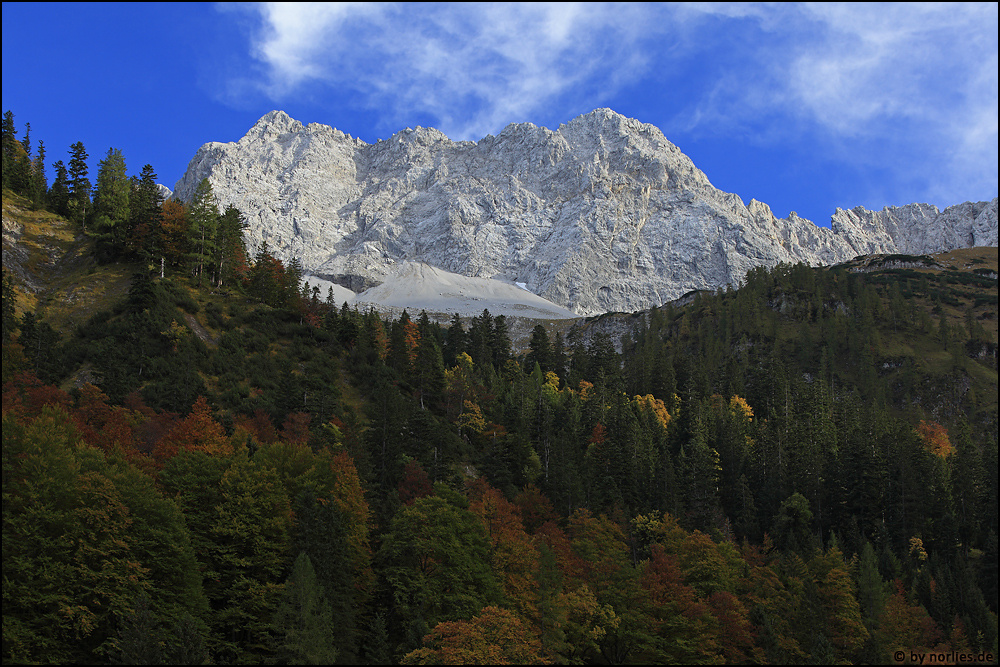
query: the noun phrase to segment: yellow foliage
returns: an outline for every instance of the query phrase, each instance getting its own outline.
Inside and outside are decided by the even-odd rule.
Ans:
[[[468,400],[464,400],[464,406],[465,410],[459,418],[459,427],[466,428],[481,434],[486,428],[486,422],[478,405]]]
[[[654,397],[650,394],[643,396],[636,395],[633,402],[637,403],[641,410],[652,412],[652,413],[665,430],[671,418],[663,401]]]
[[[172,348],[174,352],[176,352],[180,341],[191,333],[190,329],[187,326],[179,324],[176,320],[172,320],[170,325],[167,330],[160,332],[173,343]]]
[[[746,421],[748,423],[752,421],[753,411],[750,405],[741,397],[735,394],[730,400],[730,410],[733,414],[738,416],[741,415]]]
[[[927,560],[928,556],[923,546],[922,539],[918,537],[912,537],[909,541],[910,548],[909,549],[909,555],[915,560],[922,563],[922,562]]]
[[[546,383],[545,381],[545,388],[558,393],[559,391],[558,387],[559,387],[560,380],[557,374],[551,371],[547,371],[545,374]]]

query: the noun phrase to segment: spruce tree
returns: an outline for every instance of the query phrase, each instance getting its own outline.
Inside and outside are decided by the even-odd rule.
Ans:
[[[279,634],[278,657],[288,664],[303,664],[332,665],[338,656],[332,640],[337,633],[330,605],[320,584],[309,556],[303,551],[296,560],[274,617],[274,625]]]
[[[118,655],[113,659],[114,664],[129,665],[152,665],[163,664],[162,632],[159,621],[153,610],[149,597],[145,592],[141,592],[134,601],[134,609],[125,615],[119,623],[117,635]]]
[[[163,198],[156,180],[157,176],[152,166],[146,163],[138,177],[133,176],[130,180],[130,216],[127,224],[126,241],[126,248],[129,253],[146,261],[152,261],[161,256],[165,239],[161,225]]]
[[[7,111],[4,117],[2,134],[3,164],[3,186],[21,195],[30,194],[30,188],[32,164],[30,154],[30,124],[26,124],[25,138],[19,141],[16,137],[16,132],[12,113]]]
[[[88,155],[82,142],[75,142],[70,148],[69,176],[70,194],[68,205],[71,219],[81,224],[85,231],[87,216],[90,205],[91,182],[88,177],[89,169],[87,163]]]
[[[526,356],[525,361],[526,370],[531,370],[537,362],[543,372],[551,369],[552,350],[548,334],[544,326],[539,324],[533,328],[529,344],[529,352]]]
[[[68,216],[69,212],[70,188],[69,176],[64,162],[60,160],[53,164],[55,172],[55,179],[48,194],[48,205],[50,210],[62,216]]]
[[[119,256],[123,249],[127,222],[130,217],[130,184],[126,171],[125,161],[121,151],[115,148],[109,148],[106,158],[100,162],[93,204],[93,212],[96,229],[100,235],[104,257],[110,259]]]
[[[2,186],[6,189],[12,187],[12,172],[15,162],[16,149],[14,145],[18,143],[15,136],[15,126],[13,113],[9,110],[4,112],[2,127],[2,134],[0,134],[0,147],[2,147]]]
[[[39,210],[44,206],[48,189],[45,173],[45,150],[43,141],[39,141],[38,151],[32,164],[30,185],[29,192],[33,210]]]

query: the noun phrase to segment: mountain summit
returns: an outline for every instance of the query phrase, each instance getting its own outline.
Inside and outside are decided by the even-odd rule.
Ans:
[[[720,191],[657,127],[599,108],[551,130],[528,123],[514,124],[477,142],[454,142],[437,129],[416,127],[371,145],[318,122],[304,125],[278,110],[264,115],[239,142],[204,144],[174,188],[177,199],[190,200],[199,181],[208,177],[221,206],[234,205],[248,220],[247,240],[251,248],[264,241],[279,259],[300,258],[305,271],[358,292],[381,283],[405,262],[416,262],[457,274],[523,284],[531,292],[582,315],[643,309],[663,303],[693,289],[710,289],[742,281],[748,269],[785,262],[831,264],[872,253],[920,254],[973,246],[997,246],[997,201],[961,204],[941,211],[923,203],[872,211],[859,207],[835,212],[827,229],[800,217],[776,218],[766,204]]]

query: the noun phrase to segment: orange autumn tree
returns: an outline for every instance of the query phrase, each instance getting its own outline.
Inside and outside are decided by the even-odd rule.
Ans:
[[[414,368],[418,354],[418,348],[420,343],[421,337],[417,323],[412,320],[407,320],[404,325],[404,342],[405,354],[410,371]]]
[[[550,664],[543,654],[540,641],[512,611],[489,605],[469,621],[440,622],[424,639],[424,646],[405,655],[400,663],[406,665],[487,665]]]
[[[213,419],[211,409],[205,397],[199,396],[192,408],[191,413],[183,420],[174,426],[156,446],[153,453],[155,459],[161,464],[181,451],[203,451],[211,455],[224,455],[232,453],[232,448],[223,427]]]
[[[942,426],[935,422],[928,422],[921,420],[917,426],[916,429],[927,450],[936,455],[942,458],[946,458],[954,452],[947,430]]]
[[[89,445],[97,447],[110,453],[117,445],[127,454],[133,452],[134,442],[131,416],[126,408],[108,405],[109,397],[94,385],[88,383],[81,387],[77,408],[71,413],[84,439]]]
[[[481,477],[469,484],[470,511],[481,519],[486,530],[490,545],[490,558],[495,577],[502,587],[507,600],[524,619],[534,616],[537,593],[537,582],[534,576],[538,566],[539,554],[523,527],[518,507],[507,500],[500,491],[489,486]]]
[[[720,629],[718,620],[713,616],[708,605],[700,600],[694,588],[686,583],[677,557],[666,552],[662,545],[653,543],[649,560],[643,566],[640,582],[649,602],[651,623],[649,629],[652,639],[648,648],[649,655],[645,656],[655,663],[698,664],[715,662],[720,649],[719,642]]]
[[[875,630],[875,634],[887,657],[896,651],[903,650],[908,656],[911,651],[927,652],[934,648],[941,636],[940,630],[924,608],[918,604],[911,604],[901,581],[897,579],[894,583],[894,592],[886,602],[884,611]]]

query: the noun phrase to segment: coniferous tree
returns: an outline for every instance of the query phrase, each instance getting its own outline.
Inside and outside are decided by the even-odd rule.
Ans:
[[[184,614],[172,628],[170,639],[167,642],[166,660],[176,665],[205,665],[208,661],[209,655],[205,645],[205,639],[204,622],[200,623],[190,614]]]
[[[275,584],[280,573],[286,571],[292,513],[288,496],[275,470],[258,463],[245,452],[235,456],[220,482],[221,502],[216,508],[215,522],[211,529],[213,540],[218,546],[215,550],[218,584],[212,604],[217,611],[215,618],[217,629],[228,642],[227,653],[238,662],[245,662],[260,646],[270,644],[271,623],[278,603],[278,588]]]
[[[274,616],[274,624],[278,634],[278,656],[281,661],[291,664],[331,665],[336,661],[337,651],[332,641],[337,629],[334,625],[332,612],[324,591],[318,581],[310,557],[304,551],[296,559]]]
[[[14,284],[12,275],[4,268],[2,274],[2,344],[5,346],[10,342],[14,333],[19,327],[18,321],[15,310],[16,294],[14,290]]]
[[[239,210],[230,205],[220,217],[218,226],[216,250],[218,267],[216,277],[218,286],[239,286],[247,270],[247,252],[243,237],[243,232],[247,226],[245,219]]]
[[[2,140],[3,144],[3,185],[16,193],[29,196],[31,183],[32,163],[30,155],[30,124],[26,124],[26,132],[23,140],[17,140],[12,112],[7,111],[4,116]]]
[[[440,400],[445,387],[444,364],[441,350],[434,336],[425,335],[420,338],[416,353],[416,358],[414,364],[413,382],[418,395],[421,408],[425,409],[429,405],[436,405]]]
[[[15,134],[16,130],[15,126],[13,113],[9,110],[4,112],[2,127],[2,134],[0,134],[0,148],[2,148],[2,184],[3,188],[12,188],[13,182],[13,171],[19,146]]]
[[[96,187],[94,191],[93,208],[94,225],[100,237],[99,253],[106,259],[113,259],[120,255],[124,247],[127,224],[130,218],[130,183],[127,175],[124,157],[119,149],[109,148],[107,155],[99,164]]]
[[[126,614],[120,622],[117,634],[118,653],[113,663],[124,665],[157,665],[163,662],[162,633],[159,621],[152,608],[149,596],[142,592],[136,597],[133,610]]]
[[[69,178],[70,194],[68,205],[72,219],[80,224],[86,230],[87,215],[91,204],[91,183],[88,177],[89,169],[87,162],[89,156],[82,142],[76,142],[70,146]]]
[[[12,189],[16,192],[31,198],[33,161],[32,156],[30,134],[30,123],[25,123],[25,132],[24,136],[20,141],[20,147],[23,152],[18,155],[14,168]]]
[[[446,331],[445,338],[445,343],[442,349],[443,359],[445,366],[450,367],[454,366],[457,362],[458,356],[467,351],[467,335],[462,323],[459,315],[455,313],[452,318],[450,325]]]
[[[161,219],[163,196],[156,181],[157,176],[151,165],[146,164],[138,177],[133,177],[130,182],[130,214],[127,226],[126,249],[129,254],[150,262],[160,257],[164,240],[162,234]]]
[[[207,264],[210,269],[215,250],[216,233],[218,225],[219,213],[216,199],[208,179],[204,177],[197,187],[189,208],[190,234],[190,243],[193,253],[194,272],[198,277],[198,286],[202,283]]]
[[[44,142],[39,141],[38,149],[35,157],[32,163],[30,184],[29,191],[33,209],[36,210],[40,209],[44,206],[48,189],[47,180],[45,174],[45,153]]]
[[[567,358],[564,339],[562,333],[557,331],[553,340],[552,347],[552,369],[561,380],[565,381],[567,370]]]
[[[65,217],[69,215],[70,187],[69,174],[63,161],[59,160],[54,163],[55,177],[51,188],[48,195],[49,208],[54,212]]]
[[[481,315],[472,319],[467,336],[467,351],[475,363],[481,367],[492,362],[490,340],[493,328],[493,319],[488,310],[484,309]]]
[[[543,325],[539,324],[532,329],[531,337],[529,343],[529,352],[526,356],[525,361],[526,368],[530,371],[537,362],[543,372],[552,369],[552,350],[547,331]]]
[[[493,320],[490,338],[490,345],[492,352],[491,361],[495,369],[499,371],[510,357],[511,343],[506,316],[502,314],[497,316]]]
[[[29,166],[31,159],[31,151],[30,128],[30,123],[25,123],[25,133],[23,138],[21,141],[21,145],[25,153],[29,160]]]

